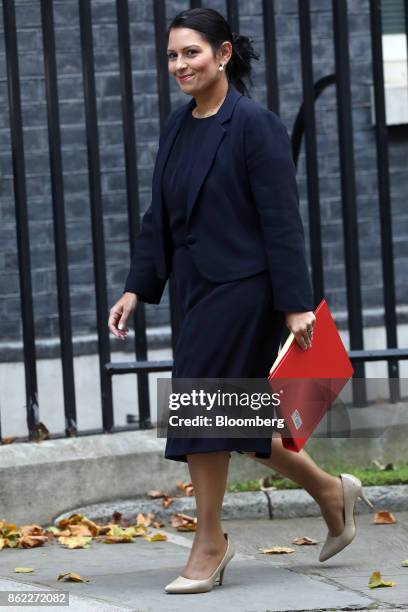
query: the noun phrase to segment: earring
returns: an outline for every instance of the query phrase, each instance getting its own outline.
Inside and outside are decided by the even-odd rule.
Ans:
[[[224,65],[222,64],[220,64],[219,69],[219,71],[223,71],[224,69]]]

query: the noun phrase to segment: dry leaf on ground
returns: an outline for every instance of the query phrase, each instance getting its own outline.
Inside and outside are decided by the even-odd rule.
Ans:
[[[14,436],[9,436],[1,439],[1,443],[4,444],[10,444],[14,442],[17,438]]]
[[[313,539],[306,536],[299,536],[301,537],[296,537],[292,542],[293,544],[302,545],[311,545],[316,544],[319,542],[318,541]]]
[[[86,578],[81,577],[79,574],[70,572],[66,572],[68,573],[63,573],[58,575],[58,580],[66,581],[81,582],[90,582],[90,580]]]
[[[264,554],[277,554],[290,553],[295,552],[295,549],[287,547],[274,546],[276,547],[266,548],[259,548],[259,551]]]
[[[74,514],[70,516],[70,517],[62,519],[58,521],[57,526],[63,528],[68,526],[69,525],[81,523],[84,517],[84,515],[78,514]]]
[[[380,571],[374,571],[371,575],[368,584],[369,588],[387,587],[391,587],[396,585],[396,582],[392,581],[384,581],[381,575]]]
[[[85,548],[89,548],[93,537],[79,536],[74,536],[72,537],[59,537],[58,539],[59,543],[65,546],[70,549]]]
[[[396,519],[395,517],[391,512],[387,511],[378,511],[380,512],[376,512],[374,518],[373,522],[376,524],[391,524],[396,523]]]
[[[195,531],[197,523],[197,518],[181,513],[172,513],[170,521],[172,526],[179,531]]]
[[[146,535],[145,534],[144,539],[150,542],[157,541],[166,541],[167,539],[167,535],[159,532],[153,535]]]
[[[176,481],[176,486],[182,491],[183,491],[186,496],[194,496],[194,488],[192,483],[191,482],[187,483],[185,483],[181,481]]]
[[[155,490],[151,490],[148,492],[148,496],[152,498],[159,498],[167,496],[167,494],[163,491]]]
[[[19,538],[18,543],[18,548],[32,548],[40,546],[48,542],[48,537],[45,535],[33,536],[24,536]]]
[[[138,513],[136,519],[136,524],[137,526],[142,525],[146,527],[150,526],[155,516],[154,513],[150,512],[146,517],[142,513]]]
[[[14,570],[14,572],[19,573],[29,573],[34,571],[34,568],[26,567],[15,567]]]
[[[173,502],[175,498],[167,495],[163,497],[163,501],[162,503],[164,508],[168,508]]]

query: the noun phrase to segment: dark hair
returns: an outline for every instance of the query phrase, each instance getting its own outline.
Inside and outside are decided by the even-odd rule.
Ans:
[[[227,79],[244,95],[250,97],[248,90],[243,80],[244,78],[248,78],[251,87],[252,81],[250,76],[252,67],[250,62],[253,59],[259,60],[259,54],[253,49],[252,42],[247,36],[237,34],[231,31],[230,26],[221,13],[211,8],[195,8],[180,12],[172,21],[167,32],[168,37],[172,28],[181,27],[194,29],[200,33],[212,47],[214,54],[220,49],[222,43],[228,40],[232,43],[232,55],[226,67],[226,71]]]

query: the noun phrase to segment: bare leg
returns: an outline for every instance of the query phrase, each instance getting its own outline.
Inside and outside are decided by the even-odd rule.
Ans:
[[[285,449],[280,436],[273,436],[271,458],[265,458],[255,457],[254,453],[246,453],[254,459],[299,484],[312,496],[319,505],[329,530],[330,535],[335,536],[340,534],[344,529],[343,498],[342,487],[340,478],[331,475],[317,465],[303,448],[298,453]]]
[[[211,575],[224,556],[227,546],[220,520],[221,511],[224,494],[226,489],[229,461],[230,457],[228,451],[214,451],[205,453],[192,453],[187,455],[189,470],[195,494],[197,513],[197,529],[188,561],[181,575],[187,578],[196,579],[204,579]]]

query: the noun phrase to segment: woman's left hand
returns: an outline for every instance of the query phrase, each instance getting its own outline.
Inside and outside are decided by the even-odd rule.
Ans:
[[[301,348],[305,350],[312,346],[312,342],[313,330],[316,318],[312,311],[308,311],[306,312],[287,312],[285,315],[287,328],[294,334],[296,340]]]

